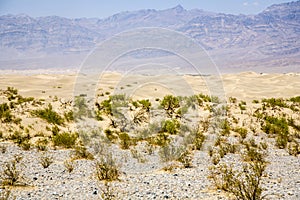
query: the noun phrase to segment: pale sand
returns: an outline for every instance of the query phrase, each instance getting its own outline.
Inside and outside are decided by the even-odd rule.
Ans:
[[[110,92],[110,94],[117,93],[125,93],[134,98],[149,98],[151,99],[160,98],[167,94],[186,96],[193,94],[202,93],[215,95],[215,93],[210,90],[207,85],[213,85],[225,94],[226,98],[235,97],[241,100],[250,101],[254,99],[271,98],[271,97],[280,98],[287,98],[300,95],[300,73],[278,74],[259,74],[252,72],[246,72],[235,74],[226,74],[222,75],[222,82],[215,84],[214,82],[219,77],[205,77],[185,75],[186,76],[164,75],[154,77],[138,75],[123,76],[117,73],[108,73],[101,76],[96,75],[90,76],[85,79],[77,79],[77,74],[49,74],[23,75],[27,72],[15,74],[0,73],[0,88],[5,89],[8,87],[14,87],[18,89],[20,94],[24,96],[30,96],[47,99],[54,96],[69,99],[73,97],[75,83],[80,87],[75,87],[80,93],[84,94],[90,92],[94,95],[96,90],[98,94]],[[96,81],[98,87],[90,81],[92,80]]]

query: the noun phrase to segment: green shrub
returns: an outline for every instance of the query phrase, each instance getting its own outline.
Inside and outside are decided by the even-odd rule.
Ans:
[[[287,120],[284,118],[278,118],[270,116],[267,116],[263,119],[265,119],[265,123],[266,124],[262,125],[262,129],[265,133],[275,135],[276,137],[276,146],[279,148],[285,148],[287,144],[289,135],[289,129]]]
[[[134,142],[127,133],[123,132],[121,132],[120,134],[119,132],[120,145],[122,149],[129,149],[130,146],[134,144]]]
[[[78,134],[73,133],[69,133],[66,132],[58,134],[52,138],[52,140],[55,146],[58,146],[66,148],[70,148],[74,147],[76,141],[78,137]]]
[[[44,109],[32,111],[32,115],[39,117],[47,121],[47,122],[52,124],[63,125],[64,121],[64,120],[58,113],[54,111],[51,104],[48,104],[48,107]]]
[[[300,103],[300,96],[298,96],[290,98],[290,102],[291,101],[295,103]]]
[[[181,108],[180,107],[179,97],[175,97],[171,95],[166,95],[168,96],[165,96],[163,100],[162,100],[160,104],[164,109],[170,118],[174,117],[175,115],[176,117],[177,109]]]
[[[74,112],[72,111],[68,111],[70,112],[65,112],[64,115],[64,117],[67,122],[71,122],[74,121]]]
[[[8,123],[13,121],[13,115],[11,113],[10,107],[6,104],[8,103],[3,103],[1,104],[0,105],[0,119],[2,123]]]
[[[229,97],[229,102],[235,104],[237,102],[237,98],[233,97]]]
[[[198,130],[194,131],[194,133],[192,133],[193,140],[193,144],[196,150],[201,150],[203,144],[205,139],[205,135],[200,131],[196,131]]]
[[[224,136],[229,136],[231,128],[230,125],[229,121],[226,119],[222,121],[221,124],[221,135]]]
[[[210,96],[202,94],[200,94],[198,95],[199,99],[201,99],[205,102],[212,102],[212,98]]]
[[[246,110],[246,102],[245,101],[241,101],[239,104],[240,110],[242,111]]]
[[[175,119],[171,119],[173,120],[167,120],[163,122],[162,123],[162,130],[160,131],[168,133],[172,135],[176,135],[179,131],[180,126],[179,122]]]
[[[271,99],[263,99],[262,102],[266,104],[267,107],[276,107],[274,106],[283,107],[288,107],[287,105],[282,98],[276,98],[278,99],[274,98],[269,98]]]
[[[115,133],[115,132],[109,129],[105,129],[104,132],[109,141],[114,142],[117,138],[118,137]]]
[[[242,127],[237,127],[239,128],[235,128],[234,131],[238,133],[239,133],[240,137],[243,139],[245,139],[247,136],[247,129]]]

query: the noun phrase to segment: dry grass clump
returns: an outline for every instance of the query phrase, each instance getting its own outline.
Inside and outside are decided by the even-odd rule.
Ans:
[[[40,163],[43,167],[44,168],[48,168],[54,161],[53,157],[49,155],[45,154],[41,156],[40,159]]]
[[[73,153],[73,157],[71,158],[76,159],[82,159],[93,160],[94,158],[93,154],[89,152],[85,146],[81,145],[77,145],[77,147],[76,145]]]
[[[111,153],[106,154],[108,155],[102,156],[101,156],[99,160],[98,159],[95,165],[95,175],[98,181],[114,181],[119,179],[120,171],[119,173],[119,168],[116,163]]]
[[[64,166],[69,173],[70,173],[74,170],[75,166],[74,160],[72,159],[64,161]]]
[[[22,174],[23,170],[23,166],[20,162],[22,158],[18,156],[17,155],[14,159],[6,162],[2,165],[2,171],[0,174],[1,185],[7,186],[23,186],[27,185],[25,177]]]

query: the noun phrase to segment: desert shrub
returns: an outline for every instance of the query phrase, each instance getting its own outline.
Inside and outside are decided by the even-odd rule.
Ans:
[[[292,127],[297,131],[300,132],[300,125],[297,125],[294,119],[293,118],[289,118],[288,121],[288,125]]]
[[[143,122],[147,122],[149,117],[148,117],[150,113],[151,103],[148,99],[144,100],[134,101],[132,103],[135,108],[139,108],[134,114],[133,122],[139,124],[141,124]]]
[[[47,121],[47,122],[52,124],[63,125],[64,121],[64,120],[58,113],[54,111],[51,104],[48,104],[48,107],[44,109],[38,110],[33,111],[31,112],[33,116],[36,116],[41,118]]]
[[[238,133],[242,139],[245,139],[247,136],[247,129],[242,127],[238,127],[233,130]]]
[[[221,126],[220,129],[221,127],[221,132],[220,132],[222,136],[229,136],[231,128],[230,125],[229,121],[226,119],[222,121],[220,125]]]
[[[130,151],[133,158],[138,159],[136,160],[140,163],[145,163],[146,161],[145,157],[142,155],[144,154],[142,154],[135,148],[131,148]]]
[[[122,149],[130,149],[128,148],[136,142],[132,139],[131,138],[128,134],[129,133],[122,132],[120,134],[119,132],[120,145]]]
[[[109,182],[105,182],[103,188],[102,187],[100,188],[101,192],[101,199],[106,200],[111,200],[118,199],[117,196],[118,196],[115,190],[111,185]]]
[[[67,122],[71,122],[74,121],[74,111],[70,110],[72,111],[69,111],[64,113],[64,117]]]
[[[195,149],[197,150],[201,150],[201,149],[206,137],[205,136],[201,131],[197,130],[193,130],[191,134],[192,139],[192,143]]]
[[[263,119],[265,119],[265,124],[262,125],[262,129],[265,133],[273,135],[277,136],[276,137],[276,146],[279,148],[285,148],[287,144],[289,135],[289,129],[287,120],[284,118],[278,118],[270,116],[267,116]]]
[[[119,169],[111,153],[109,153],[105,156],[102,156],[96,163],[95,167],[96,173],[95,171],[96,178],[100,181],[111,181],[118,180],[120,174]]]
[[[233,97],[229,97],[229,102],[235,104],[237,102],[237,98]]]
[[[180,107],[180,102],[178,97],[175,97],[171,95],[168,95],[164,97],[160,104],[164,109],[170,118],[174,117],[175,116],[176,116],[177,109],[181,108]]]
[[[59,133],[60,129],[57,125],[54,125],[51,129],[51,131],[53,135],[54,136],[55,136]]]
[[[247,110],[246,109],[246,102],[245,101],[241,101],[239,104],[239,107],[241,111]]]
[[[257,104],[259,103],[259,100],[253,100],[252,103]]]
[[[94,158],[93,154],[89,152],[85,146],[78,146],[80,145],[76,146],[74,151],[73,154],[73,159],[84,159],[93,160]]]
[[[23,140],[21,144],[18,145],[22,148],[22,149],[26,151],[30,150],[31,146],[31,144],[28,138],[24,139],[26,140]]]
[[[90,110],[88,108],[88,104],[87,106],[86,99],[85,100],[84,96],[76,96],[74,100],[74,105],[73,118],[76,119],[82,119],[82,117],[88,117],[90,114]]]
[[[49,142],[47,138],[40,138],[36,141],[35,146],[39,151],[45,151],[47,150],[47,146]]]
[[[7,149],[7,147],[1,144],[0,147],[0,151],[3,155],[6,151]]]
[[[0,105],[0,119],[2,123],[8,123],[13,121],[13,114],[12,116],[10,108],[7,103],[3,103],[1,104]]]
[[[158,151],[161,161],[165,162],[178,161],[182,163],[185,168],[188,168],[192,166],[192,155],[190,150],[183,146],[177,146],[173,144],[169,144],[171,145],[164,146],[160,148],[159,153]]]
[[[212,159],[212,163],[215,165],[216,165],[220,162],[221,158],[220,154],[213,154],[211,158]]]
[[[23,134],[19,131],[15,131],[10,137],[11,140],[19,146],[25,150],[29,150],[31,145],[29,141],[29,135],[25,135]]]
[[[289,99],[289,100],[293,102],[294,103],[300,103],[300,96],[296,96]]]
[[[72,158],[72,160],[68,160],[64,161],[64,165],[67,171],[70,173],[74,170],[75,166],[75,164],[73,160]]]
[[[26,185],[25,179],[22,175],[22,173],[23,169],[19,168],[21,167],[19,161],[18,157],[15,157],[13,160],[6,162],[3,164],[2,169],[3,170],[0,174],[0,177],[2,181],[2,185],[16,186],[19,185]]]
[[[198,98],[203,100],[205,102],[212,102],[212,98],[210,96],[200,93],[198,96]]]
[[[212,103],[216,103],[216,104],[220,103],[220,100],[218,96],[211,96],[211,101]]]
[[[159,132],[157,135],[147,138],[148,143],[152,145],[162,146],[166,146],[170,141],[168,134],[164,132]]]
[[[287,146],[288,152],[290,155],[296,156],[300,154],[300,146],[298,142],[296,141],[291,141],[293,142],[289,142]]]
[[[180,155],[178,159],[177,160],[182,163],[184,168],[190,168],[193,166],[192,163],[193,156],[192,158],[192,153],[189,149],[185,149]]]
[[[54,161],[53,162],[53,157],[50,156],[46,154],[45,154],[41,156],[39,161],[42,166],[44,167],[42,168],[48,168]]]
[[[66,148],[70,148],[74,147],[76,141],[78,137],[78,134],[72,133],[65,132],[58,134],[53,137],[52,140],[54,145],[56,146],[60,146]]]
[[[114,133],[116,132],[109,129],[105,129],[104,132],[109,141],[114,142],[118,137],[116,133]]]
[[[163,122],[162,123],[162,130],[160,131],[168,133],[172,135],[174,135],[178,133],[180,127],[180,123],[175,119],[171,119],[173,120],[167,120]]]
[[[246,163],[241,170],[235,170],[230,166],[223,164],[216,166],[210,168],[210,173],[209,178],[213,180],[214,185],[218,188],[231,193],[238,199],[249,200],[254,200],[252,199],[258,200],[263,199],[262,193],[263,189],[261,186],[261,181],[266,167],[265,163],[258,162]]]
[[[22,104],[23,103],[30,102],[34,101],[34,97],[23,97],[19,95],[16,97],[18,97],[17,102],[17,104]]]
[[[181,147],[176,146],[172,144],[168,145],[167,145],[160,148],[158,154],[159,152],[160,159],[161,161],[166,162],[174,161],[178,160],[180,156],[183,151],[183,148]]]
[[[276,107],[274,106],[283,107],[288,107],[287,105],[282,98],[276,98],[278,99],[274,98],[269,98],[271,99],[263,99],[262,102],[265,103],[266,106],[269,107]]]

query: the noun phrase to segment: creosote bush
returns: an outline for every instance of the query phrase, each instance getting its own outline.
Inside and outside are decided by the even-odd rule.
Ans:
[[[243,166],[242,170],[236,170],[229,166],[225,164],[221,164],[210,168],[210,173],[209,178],[212,179],[216,187],[225,191],[232,193],[237,199],[250,200],[258,200],[263,199],[263,194],[262,196],[263,189],[261,186],[261,181],[267,164],[260,162],[251,162],[253,163],[248,163]]]
[[[48,104],[48,107],[44,109],[38,110],[33,111],[31,112],[33,116],[36,116],[41,118],[47,121],[47,122],[52,124],[63,125],[64,121],[64,120],[58,113],[54,111],[52,105],[50,104]]]
[[[160,131],[168,133],[172,135],[176,135],[179,132],[180,124],[176,119],[171,119],[173,120],[167,120],[163,122],[162,123],[162,130]]]
[[[242,151],[242,155],[244,159],[244,162],[241,167],[234,168],[234,166],[223,163],[216,162],[214,166],[210,167],[210,173],[209,177],[217,188],[232,193],[237,199],[254,200],[259,200],[264,198],[262,194],[263,190],[261,183],[267,164],[265,159],[266,155],[266,148],[264,143],[257,144],[253,138],[249,140],[244,142],[244,151]]]
[[[164,109],[170,118],[177,117],[178,115],[178,113],[177,112],[180,107],[180,102],[178,97],[175,97],[171,95],[166,95],[168,96],[165,96],[163,100],[162,100],[160,104]]]
[[[56,135],[52,138],[53,144],[56,146],[58,146],[66,148],[70,148],[74,147],[76,141],[78,137],[78,134],[74,133],[62,132],[64,133],[60,133]]]

